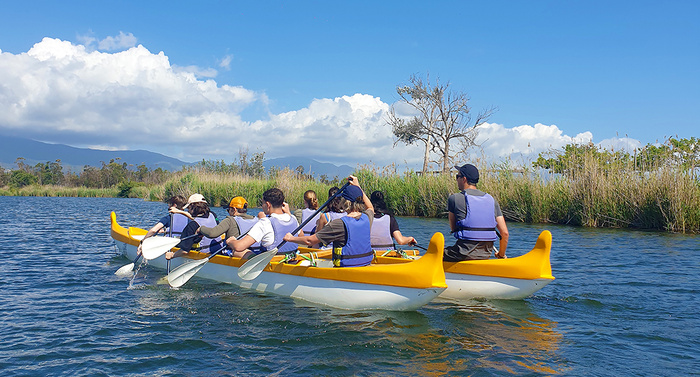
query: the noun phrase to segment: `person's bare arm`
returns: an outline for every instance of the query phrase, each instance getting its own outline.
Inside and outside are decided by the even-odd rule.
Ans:
[[[401,245],[414,245],[417,243],[414,237],[408,236],[403,236],[400,230],[395,230],[392,234],[393,238],[397,241],[395,242]]]
[[[366,208],[366,209],[374,211],[373,205],[372,205],[371,201],[364,192],[364,189],[363,192],[363,202]],[[356,186],[361,189],[358,178],[354,176],[350,175],[348,178],[350,184]]]
[[[326,217],[325,214],[322,214],[317,221],[316,232],[320,231],[327,223]]]
[[[247,249],[256,242],[254,238],[249,235],[246,235],[240,239],[236,239],[236,237],[229,237],[226,241],[227,245],[235,252],[241,252]]]
[[[287,233],[284,237],[283,239],[288,242],[291,242],[304,245],[311,246],[319,243],[319,241],[315,234],[314,235],[306,236],[294,236],[290,233]]]
[[[503,216],[496,217],[497,224],[497,228],[501,236],[499,244],[499,252],[497,255],[498,258],[505,258],[507,246],[508,244],[509,234],[505,220]]]
[[[175,214],[179,214],[183,215],[187,217],[191,220],[195,220],[194,219],[190,213],[186,211],[181,210],[175,207],[171,207],[169,210],[169,212]]]
[[[454,213],[450,212],[448,212],[448,219],[451,231],[451,233],[453,233],[457,230],[456,221],[456,217]]]

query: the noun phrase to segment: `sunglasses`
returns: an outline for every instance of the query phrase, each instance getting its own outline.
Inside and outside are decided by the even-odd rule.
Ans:
[[[456,177],[456,179],[464,178],[464,176],[460,174],[457,174]]]

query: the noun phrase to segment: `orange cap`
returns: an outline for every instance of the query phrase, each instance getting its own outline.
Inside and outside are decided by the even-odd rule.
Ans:
[[[243,197],[239,196],[232,198],[231,200],[228,207],[232,207],[241,209],[246,208],[247,202]]]

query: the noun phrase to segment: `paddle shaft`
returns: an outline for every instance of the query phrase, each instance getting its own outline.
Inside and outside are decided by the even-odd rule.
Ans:
[[[414,245],[410,245],[416,247],[425,251],[429,250],[428,249],[417,244],[412,244]]]
[[[181,276],[187,272],[195,268],[200,268],[215,256],[219,254],[227,248],[225,246],[208,256],[204,262],[197,261],[184,264],[175,269],[172,273],[169,271],[166,277],[169,281]],[[237,239],[243,238],[249,232],[245,232],[237,237]],[[185,284],[189,279],[188,277],[180,286]],[[173,274],[178,275],[173,277]],[[189,265],[189,267],[185,267]]]

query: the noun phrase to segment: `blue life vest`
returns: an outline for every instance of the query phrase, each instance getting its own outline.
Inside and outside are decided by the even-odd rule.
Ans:
[[[305,235],[313,235],[316,231],[317,221],[321,215],[320,211],[319,213],[314,216],[302,229]],[[302,223],[317,211],[307,208],[302,210]]]
[[[240,235],[244,235],[257,223],[259,219],[257,217],[249,219],[246,219],[239,216],[235,216],[234,219],[238,225],[240,231]],[[251,249],[255,248],[256,249],[260,249],[260,243],[255,241],[250,247]]]
[[[217,237],[213,239],[203,236],[196,250],[207,253],[212,253],[218,251],[224,247],[224,242],[221,236]],[[197,217],[194,219],[200,226],[213,227],[217,225],[214,215],[210,212],[208,217]]]
[[[342,247],[336,247],[334,242],[332,261],[335,267],[353,267],[366,266],[370,264],[374,257],[374,252],[371,247],[370,238],[370,221],[366,214],[362,214],[359,219],[347,216],[341,218],[344,224],[346,233],[346,244]]]
[[[491,195],[487,194],[480,196],[469,195],[465,193],[465,197],[467,208],[466,217],[456,223],[458,231],[455,233],[455,237],[462,240],[479,241],[495,241],[499,239],[496,232],[496,221],[494,213],[495,209],[495,200]]]
[[[274,239],[273,248],[283,242],[283,238],[287,233],[291,233],[297,228],[299,224],[294,216],[290,216],[290,220],[285,222],[281,221],[276,217],[270,216],[268,218],[272,225],[274,233]],[[277,254],[284,254],[295,251],[297,250],[298,246],[296,243],[291,242],[287,242],[279,248]],[[294,236],[298,236],[298,233],[295,233]]]
[[[375,217],[372,223],[370,239],[372,249],[377,250],[394,250],[395,246],[393,240],[390,230],[391,219],[389,214],[385,214],[378,218]]]
[[[170,227],[167,227],[165,231],[169,236],[177,237],[179,238],[181,236],[182,232],[187,224],[190,220],[187,216],[180,214],[170,214]]]

